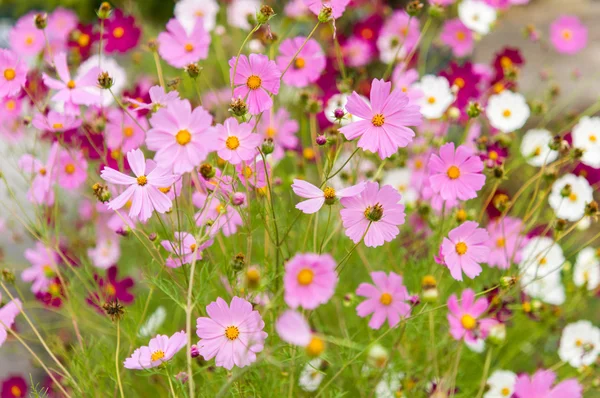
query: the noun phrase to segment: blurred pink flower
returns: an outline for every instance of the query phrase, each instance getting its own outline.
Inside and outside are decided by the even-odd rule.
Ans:
[[[404,285],[402,276],[390,271],[389,277],[385,272],[372,272],[371,277],[375,284],[361,283],[356,290],[356,295],[368,298],[356,307],[358,316],[363,317],[373,314],[369,322],[369,326],[374,329],[379,329],[387,319],[390,329],[400,323],[400,319],[411,315],[411,306],[408,302],[410,298],[407,289]]]
[[[305,87],[318,80],[326,65],[326,60],[322,49],[318,42],[313,39],[309,39],[294,60],[285,74],[282,79],[284,83],[296,87]],[[281,44],[279,49],[280,53],[276,60],[278,68],[282,71],[284,71],[296,53],[307,39],[301,35],[296,37],[284,40]]]
[[[166,25],[167,32],[161,32],[158,36],[158,51],[161,57],[171,65],[177,68],[182,68],[192,63],[196,63],[202,59],[206,59],[211,40],[210,35],[206,32],[201,18],[196,19],[193,30],[188,34],[184,28],[178,20],[173,18]]]
[[[60,186],[66,189],[71,190],[77,189],[83,185],[87,178],[87,172],[88,164],[81,150],[73,149],[60,151],[57,168],[57,181]]]
[[[236,171],[239,177],[243,184],[248,184],[257,188],[261,188],[267,186],[267,173],[271,176],[270,169],[271,171],[271,167],[267,161],[266,167],[267,171],[265,172],[265,163],[261,160],[257,160],[255,161],[250,161],[246,163],[241,163],[236,166]]]
[[[526,374],[519,375],[515,383],[513,398],[581,398],[583,393],[582,387],[576,379],[572,378],[564,380],[553,387],[552,386],[556,380],[556,373],[550,370],[538,370],[531,378]]]
[[[155,112],[161,108],[164,108],[180,99],[179,96],[179,92],[174,90],[174,91],[167,92],[160,86],[154,86],[149,89],[149,94],[151,102],[147,104],[132,98],[125,98],[127,102],[136,106],[132,111],[150,110]]]
[[[444,238],[442,242],[442,252],[445,263],[449,269],[452,276],[455,280],[463,281],[462,271],[472,279],[481,273],[482,269],[479,263],[487,262],[489,256],[490,250],[486,245],[489,238],[488,232],[485,229],[479,228],[477,223],[472,221],[467,221],[449,232],[448,238]]]
[[[58,257],[57,253],[38,241],[33,249],[26,249],[24,255],[27,260],[31,263],[31,267],[24,270],[21,274],[22,280],[26,282],[32,282],[31,290],[33,293],[46,292],[52,283],[55,276],[58,265]]]
[[[577,17],[565,15],[560,17],[551,24],[550,29],[550,40],[551,42],[559,53],[568,54],[574,54],[582,50],[586,47],[588,39],[588,29]]]
[[[455,293],[449,298],[447,303],[449,311],[447,318],[450,325],[450,333],[455,340],[464,340],[467,342],[473,343],[480,339],[485,339],[489,333],[490,329],[499,322],[491,318],[479,318],[485,313],[488,308],[488,302],[486,298],[481,298],[475,301],[475,293],[472,289],[467,289],[462,292],[460,303]]]
[[[489,223],[487,229],[490,238],[486,244],[491,249],[487,263],[491,267],[497,267],[500,269],[509,269],[512,261],[517,264],[521,262],[521,251],[528,241],[526,237],[520,234],[525,230],[521,219],[510,217],[498,217]]]
[[[338,277],[335,270],[336,264],[335,260],[328,254],[319,255],[314,253],[298,253],[291,259],[287,263],[285,267],[284,284],[284,301],[292,308],[300,307],[310,310],[317,308],[319,305],[327,303],[333,295],[338,281]]]
[[[135,350],[131,356],[124,361],[124,367],[128,369],[148,369],[156,367],[169,360],[187,344],[187,334],[183,331],[174,333],[171,337],[164,335],[158,335],[150,340],[148,346],[143,346]]]
[[[98,94],[91,91],[90,88],[96,88],[98,76],[101,72],[100,67],[93,67],[86,73],[82,76],[78,76],[72,80],[67,64],[67,58],[66,53],[62,52],[55,56],[54,61],[59,80],[50,77],[44,73],[43,78],[44,83],[50,88],[59,91],[52,96],[52,101],[61,102],[78,105],[88,105],[98,104],[102,101],[102,97]]]
[[[107,114],[107,124],[104,133],[107,147],[112,150],[118,150],[125,153],[137,148],[141,147],[144,142],[145,136],[145,132],[148,128],[148,123],[146,118],[135,114],[131,114],[135,119],[134,121],[128,114],[117,108],[111,108]]]
[[[55,142],[50,149],[46,163],[28,154],[22,155],[19,160],[18,165],[21,170],[26,173],[30,173],[34,175],[28,194],[28,198],[32,203],[39,204],[44,204],[50,206],[54,203],[54,193],[53,186],[56,179],[56,172],[59,148],[59,144]]]
[[[27,66],[23,61],[18,58],[16,54],[8,50],[0,49],[0,99],[19,94],[21,91],[21,87],[25,84],[27,77]]]
[[[304,0],[304,4],[308,7],[311,12],[318,16],[321,12],[324,7],[330,7],[332,11],[331,16],[335,19],[341,17],[347,6],[350,2],[350,0]]]
[[[82,120],[73,116],[51,110],[45,115],[38,113],[33,117],[32,123],[34,127],[40,130],[55,133],[59,133],[78,128],[82,125]]]
[[[472,31],[464,25],[460,19],[456,18],[445,22],[440,35],[441,41],[452,49],[454,56],[459,57],[463,57],[472,53],[474,45],[474,39]]]
[[[264,113],[258,124],[257,131],[264,139],[272,138],[274,145],[274,151],[271,155],[273,159],[278,160],[284,157],[284,151],[287,149],[294,149],[299,145],[299,140],[296,135],[299,129],[298,121],[290,118],[289,112],[281,106],[276,112],[272,111]]]
[[[209,240],[198,246],[197,242],[193,235],[187,232],[174,232],[174,241],[163,240],[161,244],[164,249],[173,254],[173,255],[166,259],[166,266],[172,268],[176,268],[180,267],[184,264],[190,264],[194,257],[194,253],[196,253],[195,257],[198,261],[202,259],[202,250],[212,245],[213,240]]]
[[[35,16],[38,12],[32,11],[19,18],[14,26],[9,33],[9,41],[11,49],[18,52],[22,56],[29,57],[33,57],[39,54],[45,47],[45,40],[43,32],[35,26]]]
[[[18,297],[9,301],[0,308],[0,348],[7,339],[7,329],[12,327],[17,316],[21,312],[22,304]],[[1,294],[0,296],[0,303],[1,301]]]

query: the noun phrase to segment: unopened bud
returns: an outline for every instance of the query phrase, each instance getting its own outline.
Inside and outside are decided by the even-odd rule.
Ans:
[[[34,20],[34,21],[36,28],[42,30],[46,28],[47,24],[47,14],[45,13],[39,13],[35,15]]]
[[[199,357],[200,353],[198,346],[194,344],[194,345],[191,346],[190,352],[190,356],[193,358]]]
[[[448,117],[453,120],[457,120],[460,116],[460,110],[456,107],[453,106],[448,109]]]
[[[167,87],[171,90],[177,90],[180,84],[182,79],[180,77],[176,77],[166,82]]]
[[[274,150],[274,143],[272,139],[271,138],[266,138],[261,146],[261,151],[266,155],[271,154]]]
[[[506,339],[506,328],[505,324],[501,323],[498,323],[491,327],[490,331],[489,332],[488,338],[490,342],[491,343],[495,345],[499,345],[503,343]]]
[[[10,270],[6,268],[5,268],[3,269],[2,269],[1,273],[3,281],[7,283],[12,285],[15,281],[15,277],[14,273]]]
[[[157,239],[158,236],[157,233],[153,232],[148,235],[148,239],[153,242]]]
[[[414,0],[414,1],[409,2],[406,7],[406,11],[409,16],[414,17],[418,16],[421,12],[424,6],[422,2],[418,0]]]
[[[95,183],[92,187],[93,192],[97,199],[103,203],[105,203],[109,201],[111,197],[111,194],[106,185],[103,185],[99,183]]]
[[[327,143],[327,139],[324,135],[320,135],[316,137],[316,143],[320,146],[322,146],[326,144]]]
[[[216,172],[212,165],[207,163],[205,163],[200,166],[200,173],[204,179],[208,180],[212,178],[216,175]]]
[[[107,2],[102,2],[97,12],[97,14],[98,18],[103,19],[108,19],[110,16],[112,12],[112,6]]]
[[[269,6],[267,5],[263,5],[257,13],[256,18],[259,25],[262,25],[268,22],[275,14],[274,10]]]
[[[564,230],[567,224],[567,221],[564,219],[557,219],[555,223],[555,231],[560,232]]]
[[[461,208],[457,210],[456,214],[456,218],[457,222],[461,223],[465,221],[467,218],[467,212],[463,209]]]
[[[246,197],[244,193],[240,192],[234,192],[231,198],[233,206],[239,206],[243,205],[246,201]]]
[[[598,202],[594,201],[590,202],[591,203],[586,204],[585,211],[585,215],[589,217],[594,217],[599,215],[599,207]]]
[[[517,278],[513,276],[505,276],[500,278],[500,286],[504,288],[508,288],[516,284],[517,280]]]
[[[570,184],[565,184],[561,190],[560,193],[563,198],[567,198],[571,195],[572,191],[572,188]]]
[[[483,111],[483,109],[481,106],[478,102],[470,102],[467,108],[467,115],[471,118],[478,118]]]
[[[185,384],[188,380],[189,378],[187,372],[182,371],[175,375],[175,377],[176,379],[183,384]]]
[[[343,109],[339,108],[338,108],[334,110],[334,115],[335,119],[339,120],[343,119],[345,115],[345,111]]]
[[[502,179],[505,175],[505,171],[503,165],[499,165],[499,166],[494,167],[493,172],[494,177],[498,179]]]
[[[492,201],[495,208],[499,211],[504,212],[509,204],[510,202],[509,197],[505,194],[498,194],[494,196],[493,201]]]
[[[230,112],[235,116],[239,118],[243,118],[247,113],[248,111],[248,107],[245,101],[240,97],[236,98],[238,99],[233,99],[230,103],[229,112]]]
[[[153,52],[159,51],[158,50],[158,42],[156,39],[152,39],[148,41],[147,45],[149,50]]]
[[[185,70],[188,74],[190,78],[194,79],[198,77],[200,73],[200,69],[198,65],[196,63],[193,63],[189,64],[184,68]]]
[[[383,215],[383,207],[378,203],[373,206],[369,206],[365,211],[365,214],[366,218],[372,222],[375,222],[380,221]]]
[[[242,270],[245,266],[245,256],[243,253],[239,253],[232,259],[231,263],[232,269],[237,272]]]
[[[104,71],[105,72],[101,72],[98,76],[98,86],[101,88],[106,89],[110,89],[113,85],[113,79],[109,74],[108,72]]]
[[[321,23],[326,23],[332,19],[332,15],[333,11],[331,7],[326,5],[325,4],[318,15],[318,21]]]
[[[436,4],[430,4],[428,11],[429,16],[435,19],[439,19],[443,18],[445,13],[444,8]]]

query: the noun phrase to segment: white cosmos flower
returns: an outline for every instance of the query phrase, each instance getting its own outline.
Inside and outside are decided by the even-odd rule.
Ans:
[[[577,287],[585,286],[591,291],[596,289],[600,284],[600,258],[598,257],[596,249],[591,247],[587,247],[580,251],[576,259],[573,271],[573,281]]]
[[[540,236],[532,238],[525,246],[522,251],[522,259],[519,265],[520,271],[532,278],[540,278],[559,271],[562,267],[565,260],[562,248],[552,238]]]
[[[404,377],[404,373],[398,372],[386,372],[383,376],[381,380],[377,385],[375,391],[375,396],[378,398],[395,398],[399,396],[397,393],[401,390],[401,381]]]
[[[526,160],[528,164],[536,167],[540,167],[550,163],[557,159],[558,155],[558,151],[552,150],[549,146],[553,139],[552,133],[545,129],[532,129],[527,131],[522,140],[520,148],[521,153]]]
[[[248,20],[248,16],[255,16],[261,5],[260,1],[254,0],[233,0],[229,6],[227,11],[228,23],[232,26],[247,30],[253,29]]]
[[[465,341],[466,346],[473,352],[477,353],[481,353],[485,351],[486,344],[484,340],[480,338],[478,338],[474,341]]]
[[[110,89],[118,99],[120,94],[128,83],[127,75],[125,69],[120,66],[113,58],[102,56],[101,63],[98,55],[97,54],[90,57],[80,65],[78,73],[81,77],[91,69],[100,65],[103,72],[107,72],[113,80],[113,85]],[[98,87],[90,87],[85,89],[95,94],[99,94],[102,98],[102,102],[104,106],[109,106],[114,102],[114,98],[109,91]]]
[[[96,243],[96,247],[88,249],[88,254],[94,266],[101,269],[107,269],[116,264],[121,255],[119,240],[116,238],[99,238]]]
[[[576,176],[573,174],[566,174],[555,181],[552,187],[552,190],[549,196],[549,204],[554,210],[558,218],[564,219],[570,221],[577,221],[584,216],[586,204],[590,203],[593,199],[593,189],[585,178],[581,176]],[[562,197],[562,192],[566,185],[570,186],[571,193],[566,197]]]
[[[556,271],[540,278],[530,274],[525,274],[521,279],[521,283],[523,287],[523,291],[529,296],[540,300],[545,303],[558,306],[564,304],[566,297],[564,287],[561,280],[560,272]]]
[[[488,379],[487,382],[489,389],[483,396],[485,398],[507,398],[512,396],[514,390],[514,386],[517,378],[516,374],[510,371],[502,370],[495,370]]]
[[[582,118],[572,131],[573,142],[573,146],[583,150],[583,155],[581,159],[581,162],[591,167],[600,168],[600,117],[586,117],[588,116]]]
[[[312,392],[317,390],[321,383],[325,375],[323,371],[320,369],[323,363],[323,360],[319,358],[315,358],[305,365],[305,366],[301,372],[298,382],[301,389],[305,391]]]
[[[418,200],[418,191],[411,185],[412,171],[408,168],[399,168],[387,172],[382,182],[382,185],[390,185],[399,191],[402,196],[401,203],[412,205]]]
[[[197,19],[198,18],[202,18],[204,27],[208,33],[214,29],[216,22],[216,17],[219,7],[215,0],[180,0],[175,4],[174,14],[176,18],[182,25],[188,34],[192,32]]]
[[[458,7],[458,14],[460,19],[466,27],[482,35],[489,33],[491,25],[496,21],[497,14],[495,9],[483,1],[477,0],[463,0]]]
[[[558,353],[561,360],[568,363],[572,366],[577,368],[584,365],[588,366],[593,364],[600,353],[600,329],[588,321],[583,320],[567,325],[563,330]]]
[[[167,311],[163,306],[159,306],[148,318],[144,324],[140,328],[138,332],[138,337],[147,337],[156,335],[159,328],[164,322],[167,316]]]
[[[340,109],[344,110],[345,114],[343,118],[341,119],[340,124],[344,126],[352,122],[362,120],[362,118],[351,114],[346,111],[345,107],[347,103],[349,95],[347,94],[335,94],[331,97],[330,97],[325,107],[324,113],[328,121],[337,125],[338,121],[334,115],[336,109]],[[369,101],[365,96],[359,95],[368,105]]]
[[[397,34],[387,34],[383,35],[380,35],[377,41],[377,47],[379,51],[380,57],[381,62],[388,64],[393,62],[399,59],[404,59],[407,54],[407,48],[403,45],[402,40]]]
[[[441,117],[450,105],[454,102],[455,98],[448,81],[444,76],[426,75],[422,77],[420,82],[414,84],[413,87],[422,91],[424,95],[416,101],[420,108],[422,115],[429,119],[437,119]]]
[[[495,128],[506,133],[512,132],[524,126],[530,115],[530,109],[523,95],[505,90],[499,94],[493,95],[489,98],[486,110],[486,114],[491,125]]]

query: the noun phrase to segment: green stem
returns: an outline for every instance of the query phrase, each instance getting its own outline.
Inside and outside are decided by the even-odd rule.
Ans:
[[[120,375],[120,364],[119,360],[120,342],[120,323],[119,319],[116,320],[117,328],[117,341],[115,355],[115,366],[116,372],[117,382],[119,389],[121,398],[122,398],[126,397],[124,395],[123,388]]]
[[[482,377],[478,394],[477,393],[477,398],[481,398],[483,395],[485,388],[488,375],[491,363],[492,353],[493,349],[494,348],[490,347],[487,352]]]
[[[304,47],[314,34],[320,24],[319,20],[310,33],[306,38],[302,45],[300,46],[294,55],[290,60],[286,67],[283,71],[280,78],[281,80],[283,77]]]

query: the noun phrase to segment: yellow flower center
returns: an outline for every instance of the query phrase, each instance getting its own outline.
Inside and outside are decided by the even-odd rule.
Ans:
[[[590,134],[588,138],[589,138],[589,141],[594,143],[597,142],[597,138],[595,134]]]
[[[260,77],[255,75],[251,75],[247,80],[247,82],[246,84],[249,89],[254,90],[255,90],[261,87],[261,85],[262,81]]]
[[[562,37],[566,40],[571,40],[573,35],[571,30],[567,29],[564,29],[562,32]]]
[[[27,36],[25,40],[25,44],[28,46],[31,46],[34,42],[34,38],[31,36]]]
[[[505,387],[501,389],[501,392],[502,396],[508,397],[509,396],[511,391],[510,390],[508,387]]]
[[[373,116],[372,120],[372,124],[377,127],[381,127],[384,124],[385,120],[385,116],[382,114],[377,114]]]
[[[74,89],[76,87],[76,83],[72,80],[69,80],[67,84],[67,87],[70,89]]]
[[[456,34],[456,38],[458,41],[462,41],[466,39],[466,34],[462,31],[458,31]]]
[[[571,192],[569,196],[569,200],[573,202],[576,202],[578,198],[577,194],[573,192]]]
[[[53,129],[55,129],[59,130],[63,128],[64,127],[62,123],[54,123],[52,126]]]
[[[3,74],[5,79],[8,81],[9,81],[13,80],[16,76],[16,74],[15,70],[11,68],[6,68],[8,69],[5,69]]]
[[[247,280],[249,284],[254,285],[258,284],[258,283],[260,279],[260,272],[255,268],[251,268],[247,270],[246,275]]]
[[[184,46],[185,51],[188,52],[192,52],[194,50],[194,46],[192,44],[188,43]]]
[[[455,246],[455,250],[458,255],[464,255],[467,251],[467,247],[466,243],[462,242],[458,242]]]
[[[465,85],[466,84],[464,79],[459,77],[454,80],[454,85],[455,85],[460,88],[463,88]]]
[[[303,157],[307,160],[313,160],[315,157],[315,153],[313,149],[308,147],[307,147],[303,149]]]
[[[536,147],[533,153],[533,156],[537,156],[536,157],[540,155],[541,153],[541,147],[537,146],[539,147]]]
[[[153,362],[161,359],[164,358],[165,355],[163,351],[161,350],[156,350],[158,351],[154,351],[151,355],[151,361],[153,361]]]
[[[50,293],[52,297],[58,297],[60,294],[60,286],[56,283],[52,283],[48,288],[48,292]]]
[[[134,135],[134,131],[133,127],[129,126],[123,128],[123,135],[126,137],[132,137]]]
[[[336,196],[336,192],[334,188],[327,186],[323,191],[325,199],[328,200],[333,200]]]
[[[77,40],[78,45],[81,47],[87,47],[89,44],[90,40],[90,36],[87,34],[80,34]]]
[[[543,258],[540,258],[538,262],[539,262],[539,265],[544,265],[548,262],[547,261],[546,257],[541,257]]]
[[[305,67],[306,63],[307,62],[303,59],[305,58],[297,57],[295,60],[294,64],[296,69],[301,69]]]
[[[459,178],[461,174],[460,171],[460,169],[456,166],[452,165],[454,166],[449,167],[447,171],[447,175],[450,179],[454,180]]]
[[[391,304],[392,302],[392,295],[386,292],[387,293],[383,293],[380,297],[380,300],[379,300],[381,304],[386,305],[386,306]]]
[[[418,170],[423,168],[424,164],[422,160],[420,159],[416,159],[414,165],[415,169],[417,169]]]
[[[459,222],[462,222],[466,220],[467,218],[467,214],[465,210],[461,208],[461,209],[458,210],[456,214],[456,217]]]
[[[43,167],[39,169],[39,173],[40,175],[45,176],[47,172],[47,170]]]
[[[583,341],[581,339],[577,339],[575,343],[575,344],[577,347],[581,347],[583,345]]]
[[[113,31],[113,36],[118,39],[124,36],[125,31],[124,31],[123,27],[116,27]]]
[[[137,176],[137,181],[138,185],[143,186],[147,184],[147,177],[143,175],[138,177]]]
[[[498,248],[502,248],[505,247],[505,239],[503,238],[498,238],[496,241],[496,245]]]
[[[468,314],[464,314],[461,319],[461,323],[464,328],[468,330],[472,330],[475,329],[476,325],[476,319],[472,316]]]
[[[235,150],[236,149],[240,146],[240,142],[237,136],[229,136],[226,140],[226,147],[231,150]]]
[[[72,174],[74,173],[76,169],[73,163],[69,163],[65,165],[64,169],[67,174]]]
[[[189,248],[192,252],[196,250],[197,246],[195,243],[193,244],[191,244]]]
[[[497,160],[499,156],[497,152],[492,150],[493,151],[490,151],[488,155],[491,160]]]
[[[436,98],[432,96],[430,96],[429,98],[428,96],[427,102],[432,105],[436,103]]]
[[[325,345],[324,341],[320,338],[315,336],[313,336],[311,340],[307,346],[306,347],[306,351],[308,355],[312,357],[316,357],[322,354],[325,349]]]
[[[105,288],[106,292],[109,296],[113,296],[116,294],[116,290],[115,286],[111,283],[108,283]]]
[[[185,129],[180,131],[179,130],[175,137],[178,144],[182,145],[183,146],[187,145],[191,140],[191,135],[189,131]]]
[[[503,56],[500,60],[501,67],[505,69],[511,67],[513,63],[511,59],[507,56]]]
[[[20,397],[22,396],[22,392],[20,388],[18,387],[19,386],[13,385],[10,390],[12,395],[15,397]]]
[[[253,173],[253,172],[251,168],[252,167],[246,166],[243,169],[243,174],[246,179],[250,179],[252,177]]]
[[[225,336],[231,341],[233,341],[237,339],[240,333],[240,332],[237,326],[228,326],[225,331]]]
[[[505,87],[502,83],[498,82],[493,87],[493,89],[496,94],[500,93],[504,91]]]
[[[165,194],[169,193],[171,189],[171,187],[162,187],[158,188],[159,190],[160,191]]]
[[[300,285],[306,286],[311,284],[313,280],[314,276],[314,272],[310,269],[306,268],[304,269],[303,269],[298,273],[297,280]]]
[[[10,111],[14,110],[16,106],[16,102],[15,101],[11,99],[12,100],[8,100],[5,105],[6,109]]]
[[[505,118],[509,118],[512,114],[512,113],[509,109],[505,109],[502,114]]]
[[[42,268],[43,272],[46,277],[50,278],[54,276],[54,272],[53,268],[49,265],[44,265]]]
[[[276,130],[272,127],[268,127],[266,131],[266,133],[267,137],[272,138],[276,135]]]

